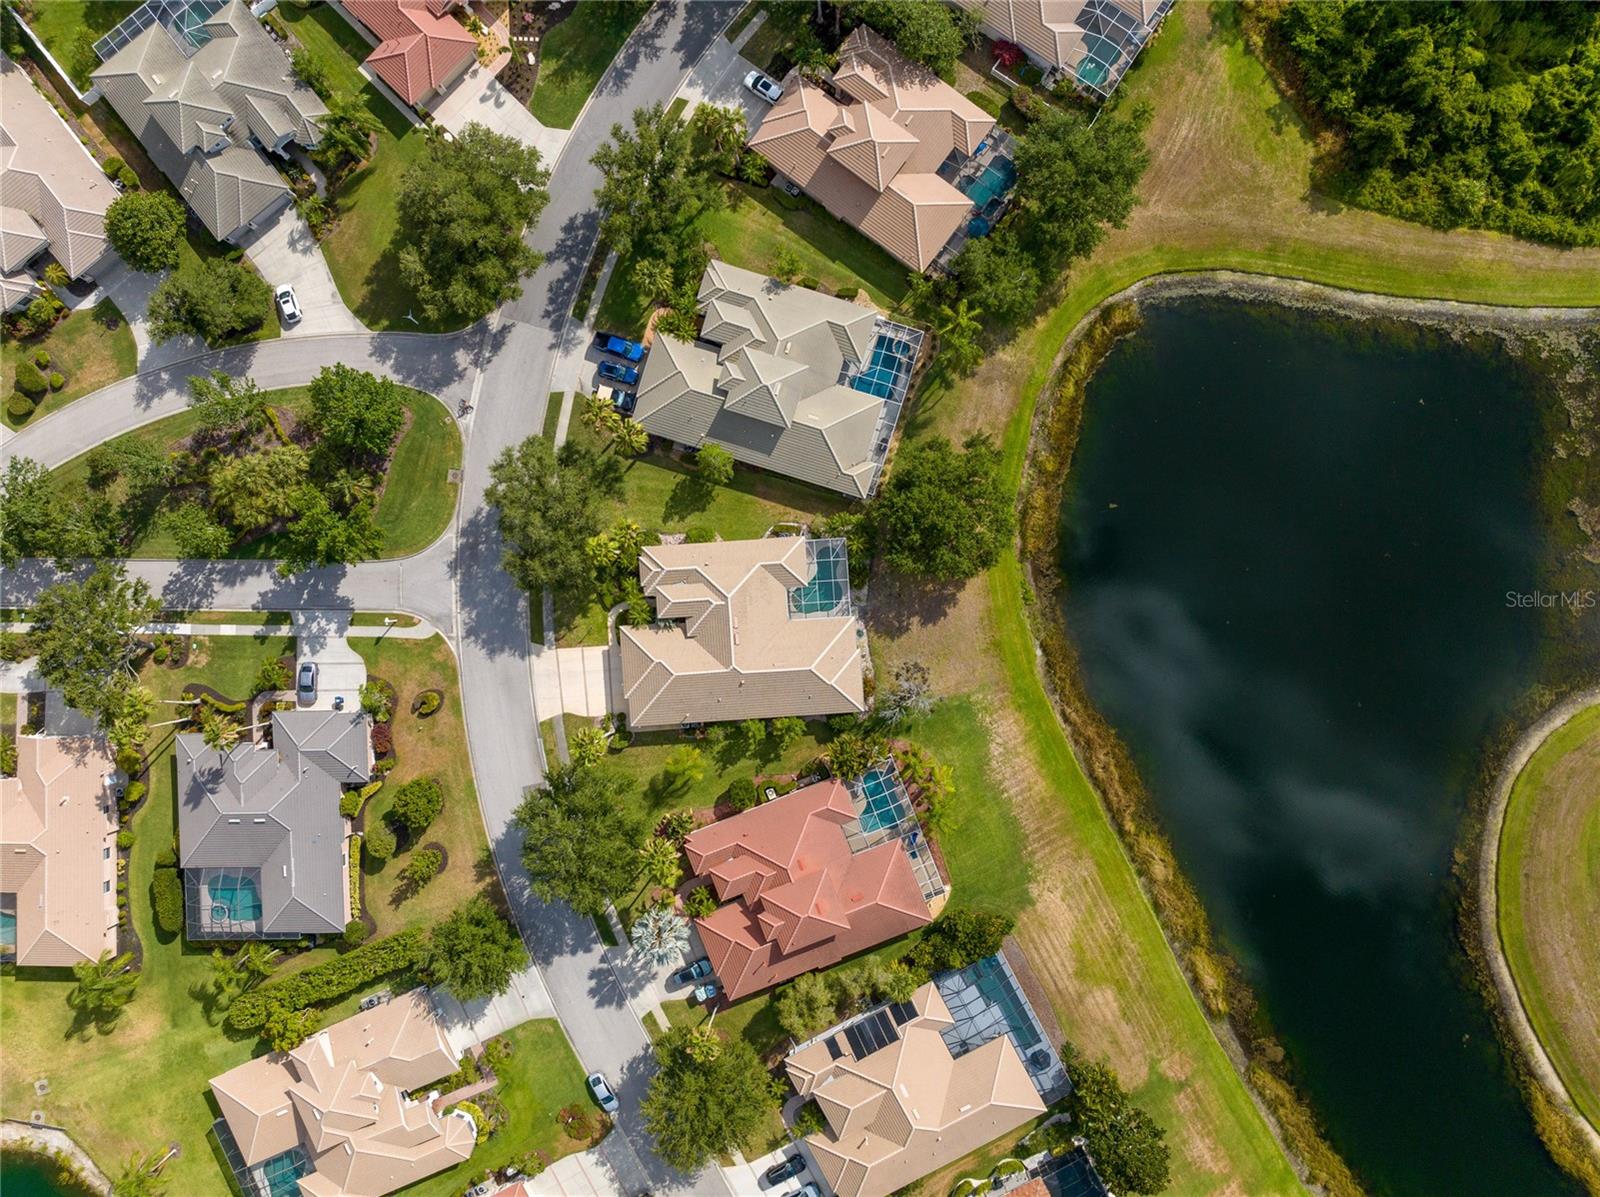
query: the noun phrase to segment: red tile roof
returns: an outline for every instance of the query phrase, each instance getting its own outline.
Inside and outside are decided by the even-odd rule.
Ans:
[[[476,39],[457,21],[436,14],[428,0],[344,0],[344,8],[382,41],[366,60],[366,65],[407,102],[413,104],[450,79],[476,52]]]
[[[684,846],[694,873],[709,876],[724,905],[695,923],[707,953],[730,1001],[763,990],[802,973],[830,966],[852,955],[905,934],[932,921],[910,863],[898,839],[852,854],[841,827],[857,816],[848,791],[836,780],[813,785],[693,832]]]

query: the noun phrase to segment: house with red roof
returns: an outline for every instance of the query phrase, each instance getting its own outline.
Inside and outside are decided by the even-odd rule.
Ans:
[[[844,829],[859,818],[848,789],[836,779],[815,784],[692,832],[684,848],[695,875],[708,877],[722,906],[694,922],[707,955],[730,1002],[810,971],[822,969],[930,923],[932,916],[901,840],[895,839],[853,852]]]
[[[342,8],[380,41],[364,64],[406,103],[419,109],[448,89],[476,60],[477,39],[461,24],[447,15],[453,0],[342,0]]]

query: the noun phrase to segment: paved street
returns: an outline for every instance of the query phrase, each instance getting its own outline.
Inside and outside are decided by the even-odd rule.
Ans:
[[[343,361],[438,395],[454,412],[467,402],[464,476],[455,528],[425,551],[407,559],[308,571],[284,580],[265,562],[131,561],[129,573],[147,579],[172,609],[373,610],[410,611],[451,632],[460,661],[469,746],[483,818],[515,917],[540,968],[551,1002],[586,1068],[606,1074],[622,1104],[618,1127],[590,1157],[602,1164],[617,1192],[727,1194],[727,1182],[715,1167],[690,1180],[669,1170],[655,1157],[638,1108],[652,1069],[647,1035],[625,998],[591,921],[538,900],[528,887],[510,817],[527,788],[542,779],[544,763],[534,702],[526,598],[499,566],[501,548],[493,514],[483,503],[491,464],[503,450],[540,431],[556,360],[581,357],[585,332],[569,312],[599,227],[592,199],[600,178],[589,157],[636,107],[670,99],[740,6],[740,0],[700,1],[653,7],[603,78],[553,166],[549,204],[527,239],[547,260],[524,284],[524,293],[485,322],[452,335],[315,333],[189,357],[122,380],[7,439],[3,456],[26,455],[52,467],[143,423],[184,410],[188,377],[211,368],[253,377],[264,390],[306,383],[322,366]],[[0,574],[8,605],[25,605],[52,577],[47,565],[26,563]]]

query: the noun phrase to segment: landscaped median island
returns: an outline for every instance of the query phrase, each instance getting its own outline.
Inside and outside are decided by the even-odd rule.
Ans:
[[[195,406],[115,439],[50,472],[51,485],[65,512],[94,513],[105,533],[119,537],[116,548],[132,557],[292,558],[302,564],[412,555],[443,534],[453,514],[457,485],[448,478],[461,461],[461,436],[450,413],[434,397],[347,367],[328,367],[309,386],[262,393],[247,379],[194,379]],[[58,548],[41,542],[26,549],[39,555],[56,555]]]

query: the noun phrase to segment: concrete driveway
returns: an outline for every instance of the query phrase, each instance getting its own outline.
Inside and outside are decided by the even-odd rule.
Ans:
[[[303,709],[332,710],[336,697],[343,697],[345,710],[354,711],[360,708],[360,689],[367,679],[366,663],[345,639],[350,617],[349,611],[309,610],[293,612],[292,627],[297,646],[296,685],[299,665],[308,661],[314,661],[318,668],[317,692],[314,700]]]
[[[296,325],[282,324],[283,337],[299,337],[331,333],[364,332],[365,327],[344,304],[318,245],[305,221],[293,207],[289,206],[280,211],[271,223],[251,234],[241,245],[262,276],[274,289],[285,283],[292,285],[304,315]]]
[[[567,140],[570,130],[546,127],[481,65],[474,65],[432,109],[431,116],[453,134],[458,134],[471,122],[481,123],[538,150],[543,164],[547,167],[554,162]]]
[[[535,653],[532,668],[536,709],[547,717],[561,711],[582,716],[599,717],[622,709],[620,657],[614,646],[587,646],[564,649],[547,649]]]
[[[739,51],[764,22],[766,14],[758,14],[732,44],[720,35],[706,51],[677,93],[689,101],[683,115],[687,116],[702,102],[745,111],[749,129],[753,134],[771,106],[743,85],[744,76],[755,66],[740,56]]]

